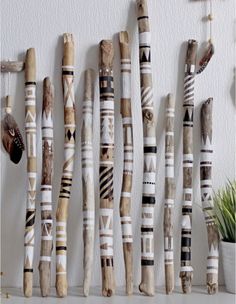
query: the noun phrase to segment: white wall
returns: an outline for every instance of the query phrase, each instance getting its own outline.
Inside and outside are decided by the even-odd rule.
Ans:
[[[142,168],[142,136],[139,83],[137,25],[135,0],[112,0],[91,1],[75,0],[66,1],[60,0],[41,1],[31,0],[1,0],[1,25],[2,59],[24,59],[26,48],[35,47],[37,58],[37,88],[38,168],[41,163],[41,139],[40,122],[42,99],[42,81],[45,76],[50,75],[55,85],[55,157],[54,193],[53,198],[55,211],[58,197],[63,159],[63,108],[61,82],[62,35],[65,31],[74,33],[76,52],[76,76],[75,81],[77,121],[77,140],[75,170],[72,194],[69,210],[68,231],[68,272],[69,286],[80,285],[83,277],[82,264],[83,245],[82,240],[82,203],[80,143],[82,97],[83,91],[83,69],[90,67],[97,70],[98,44],[101,39],[113,39],[116,53],[114,70],[115,74],[116,127],[115,136],[116,143],[115,160],[115,205],[114,260],[117,285],[124,285],[124,271],[122,254],[121,235],[118,211],[122,172],[122,127],[119,112],[119,51],[116,32],[127,29],[132,41],[132,99],[134,123],[134,180],[132,208],[134,239],[134,257],[135,263],[134,272],[135,284],[140,283],[140,227]],[[155,111],[157,118],[157,141],[158,145],[157,168],[157,202],[155,212],[155,275],[157,285],[164,285],[163,252],[163,231],[162,227],[164,192],[164,117],[165,110],[164,98],[168,92],[172,91],[176,97],[175,150],[176,186],[177,186],[174,230],[176,284],[179,284],[180,233],[182,185],[182,112],[184,59],[186,50],[184,42],[190,38],[196,38],[201,45],[207,38],[207,25],[201,20],[207,13],[208,1],[178,0],[149,0],[149,6],[152,35],[152,53]],[[233,78],[234,60],[234,0],[213,0],[214,14],[214,38],[216,53],[206,70],[196,81],[196,101],[194,139],[194,196],[193,219],[193,250],[194,284],[204,284],[207,248],[206,228],[200,206],[199,171],[200,128],[199,115],[201,102],[210,96],[214,96],[214,151],[213,186],[215,190],[224,184],[227,178],[233,179],[235,174],[235,139]],[[2,270],[5,274],[2,283],[6,286],[22,286],[23,257],[24,249],[23,245],[26,193],[26,158],[25,154],[18,166],[13,165],[2,151],[2,190],[1,194],[2,206]],[[14,99],[13,113],[24,135],[24,73],[12,75],[11,88]],[[96,193],[96,210],[99,206],[98,178],[99,152],[99,102],[97,85],[95,103],[94,134]],[[38,182],[34,284],[38,286],[38,270],[40,235],[40,169],[38,175]],[[96,217],[96,236],[93,283],[98,286],[101,282],[99,251],[98,222]],[[2,75],[2,98],[6,92],[6,77]],[[52,272],[52,285],[55,280],[55,259],[53,259]],[[220,271],[220,283],[224,282]]]

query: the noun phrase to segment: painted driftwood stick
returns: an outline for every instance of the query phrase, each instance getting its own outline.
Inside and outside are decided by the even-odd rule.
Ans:
[[[93,114],[94,92],[94,72],[91,68],[85,71],[85,87],[84,91],[83,112],[82,137],[82,171],[83,193],[83,230],[84,252],[84,278],[83,287],[84,295],[87,296],[89,295],[89,291],[91,280],[93,264],[94,238],[95,214],[95,205],[94,182],[94,174],[93,151]]]
[[[174,127],[175,105],[175,101],[173,95],[169,94],[166,101],[166,122],[165,145],[165,192],[164,225],[164,248],[165,270],[165,278],[166,294],[171,294],[174,288],[174,263],[173,240],[173,215],[174,207],[175,191],[174,168]]]
[[[99,71],[100,93],[100,122],[101,126],[100,137],[100,174],[99,178],[100,186],[100,211],[99,218],[100,240],[100,249],[102,273],[102,292],[103,296],[112,296],[115,291],[115,283],[113,263],[113,178],[114,156],[114,96],[113,73],[113,63],[114,51],[112,42],[109,40],[102,40],[100,43],[100,56]]]
[[[28,186],[27,198],[26,215],[25,231],[24,242],[25,249],[24,266],[24,277],[23,281],[24,289],[24,294],[27,298],[32,296],[33,277],[33,266],[34,248],[35,234],[34,230],[35,218],[35,210],[36,188],[37,162],[36,155],[36,68],[35,49],[31,48],[27,50],[25,61],[25,120],[26,142],[27,164]]]
[[[219,235],[217,227],[215,221],[215,216],[213,206],[212,179],[212,156],[213,152],[212,141],[212,111],[213,99],[209,98],[208,100],[204,102],[201,108],[201,149],[200,172],[201,196],[202,203],[202,207],[204,214],[207,228],[208,240],[207,274],[206,281],[207,285],[207,289],[209,294],[215,294],[218,290],[218,273],[219,251]]]
[[[151,40],[148,14],[147,1],[145,0],[137,0],[138,16],[139,42],[140,77],[141,93],[141,99],[143,122],[144,152],[144,165],[143,186],[142,209],[141,238],[141,264],[142,268],[141,273],[141,282],[139,286],[140,291],[150,296],[153,296],[155,292],[154,269],[154,243],[153,230],[154,212],[156,189],[155,185],[156,179],[156,154],[157,150],[156,143],[156,136],[154,119],[153,102],[152,74],[151,69],[151,45],[150,47]]]
[[[56,215],[56,285],[57,295],[64,298],[67,294],[67,229],[66,231],[68,212],[68,208],[72,183],[74,162],[75,144],[75,134],[76,130],[75,121],[75,108],[74,85],[74,43],[72,34],[67,33],[63,35],[64,49],[62,64],[62,77],[64,100],[64,125],[65,129],[64,156],[64,160],[63,171],[61,181],[61,186]]]
[[[192,221],[192,209],[193,191],[192,187],[193,183],[193,134],[194,100],[194,82],[196,70],[196,65],[197,43],[195,40],[189,40],[188,42],[185,66],[184,89],[184,98],[183,107],[184,111],[183,126],[183,191],[182,214],[181,244],[181,262],[180,275],[183,293],[191,293],[193,270],[191,263],[191,243]]]
[[[43,297],[48,296],[50,292],[51,282],[51,258],[53,246],[53,240],[52,231],[53,227],[52,208],[52,189],[53,167],[53,155],[54,151],[53,144],[53,115],[54,93],[54,89],[52,83],[48,77],[44,79],[43,86],[43,97],[42,120],[42,169],[41,192],[41,250],[39,267],[40,283],[41,294]]]
[[[120,213],[122,232],[123,249],[125,265],[126,281],[126,293],[129,295],[133,293],[133,240],[132,231],[131,208],[132,177],[133,173],[133,131],[132,122],[131,99],[131,57],[130,53],[128,32],[120,32],[119,37],[121,60],[121,111],[123,128],[124,152],[123,177],[121,197],[120,200]]]

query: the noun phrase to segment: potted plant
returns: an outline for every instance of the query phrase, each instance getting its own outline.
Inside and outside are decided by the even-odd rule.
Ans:
[[[236,293],[235,278],[235,266],[236,244],[236,181],[228,182],[226,186],[218,191],[214,196],[214,206],[216,218],[216,222],[221,236],[221,251],[223,263],[224,275],[226,288],[227,292]]]

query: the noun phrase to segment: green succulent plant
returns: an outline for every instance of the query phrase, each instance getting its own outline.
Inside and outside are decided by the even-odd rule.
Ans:
[[[236,243],[236,180],[232,182],[228,181],[225,187],[219,190],[214,195],[214,208],[216,219],[216,223],[220,232],[223,241],[227,242]]]

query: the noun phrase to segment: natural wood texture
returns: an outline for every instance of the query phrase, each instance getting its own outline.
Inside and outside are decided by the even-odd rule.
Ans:
[[[25,148],[24,147],[23,139],[18,126],[14,118],[11,113],[12,111],[11,105],[12,103],[12,98],[10,95],[6,96],[5,115],[1,123],[1,132],[2,142],[4,147],[6,151],[9,155],[10,159],[13,163],[18,164],[21,159],[23,152]]]
[[[166,101],[166,122],[165,145],[165,197],[164,220],[164,247],[165,269],[165,279],[166,293],[171,294],[174,288],[174,259],[173,236],[173,215],[174,207],[175,191],[174,168],[174,127],[175,105],[175,101],[173,95],[169,94]]]
[[[202,208],[204,213],[207,230],[208,238],[208,246],[207,269],[207,274],[206,279],[207,289],[209,294],[215,294],[218,290],[218,274],[219,252],[219,234],[215,220],[215,217],[213,203],[212,178],[212,156],[213,152],[212,139],[212,114],[213,98],[210,98],[202,104],[201,111],[201,149],[200,172],[201,196],[202,204]]]
[[[31,48],[27,50],[25,61],[25,119],[26,141],[27,163],[28,185],[27,202],[26,213],[25,236],[24,247],[25,245],[24,273],[24,294],[27,298],[32,296],[33,272],[34,241],[35,206],[36,192],[37,161],[36,156],[36,86],[36,67],[35,50]]]
[[[1,73],[9,73],[20,72],[24,70],[24,62],[22,61],[1,61]]]
[[[139,286],[140,291],[149,296],[153,296],[155,292],[154,267],[154,238],[153,234],[154,226],[154,211],[156,191],[156,154],[157,150],[156,143],[156,135],[154,118],[153,101],[152,75],[151,68],[151,36],[149,24],[148,9],[146,0],[137,0],[137,6],[139,37],[139,50],[140,72],[140,79],[141,99],[143,122],[144,152],[144,164],[143,185],[142,208],[141,239],[141,264],[142,268],[141,275],[141,282]]]
[[[94,173],[93,150],[93,114],[94,92],[94,72],[91,68],[85,71],[84,99],[83,104],[83,118],[81,139],[82,149],[82,171],[83,193],[83,230],[84,252],[84,258],[83,262],[84,268],[84,278],[83,287],[84,295],[87,296],[89,295],[89,290],[90,286],[93,267],[94,236],[95,216],[95,204],[94,181]]]
[[[131,99],[131,59],[128,32],[120,32],[119,37],[121,60],[121,111],[123,128],[124,152],[123,178],[120,202],[120,213],[122,232],[123,249],[125,265],[126,285],[126,293],[130,296],[133,292],[133,237],[132,230],[131,207],[132,178],[133,172],[133,129],[132,122]]]
[[[64,99],[64,125],[65,129],[64,144],[64,160],[63,171],[61,181],[61,186],[57,209],[56,216],[56,257],[57,255],[56,264],[56,285],[57,295],[64,298],[67,294],[67,232],[66,228],[68,215],[68,208],[69,204],[73,173],[74,164],[75,142],[75,134],[76,130],[75,119],[75,107],[74,84],[74,43],[72,34],[67,33],[63,35],[63,48],[62,71],[62,79]]]
[[[188,40],[187,51],[185,65],[184,90],[184,98],[183,107],[184,111],[183,124],[183,192],[182,215],[181,245],[181,264],[180,275],[183,293],[190,293],[191,291],[193,274],[193,269],[191,265],[191,242],[192,220],[193,181],[193,126],[194,104],[194,81],[196,69],[197,42],[194,40]]]
[[[49,78],[48,77],[44,79],[43,86],[43,96],[42,119],[42,168],[41,191],[41,250],[39,266],[40,283],[41,295],[44,297],[48,296],[50,292],[51,280],[51,258],[53,246],[53,240],[52,231],[53,227],[52,206],[52,189],[53,167],[53,155],[54,151],[53,142],[53,116],[54,94],[54,88]]]
[[[100,249],[102,273],[102,292],[103,296],[112,296],[115,291],[115,282],[113,264],[113,178],[114,156],[114,96],[113,73],[113,65],[114,51],[112,42],[109,40],[102,40],[100,43],[100,57],[99,72],[100,94],[100,129],[101,127],[100,136],[100,170],[99,174],[100,190],[100,213],[99,218],[100,240]]]

